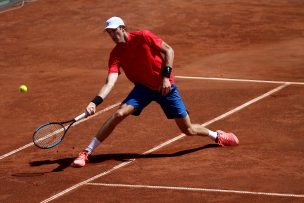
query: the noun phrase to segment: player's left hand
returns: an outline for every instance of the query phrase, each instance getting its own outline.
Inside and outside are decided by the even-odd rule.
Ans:
[[[95,114],[96,110],[96,105],[92,102],[90,102],[88,106],[86,108],[86,117],[90,116],[94,114]]]
[[[171,84],[169,78],[165,77],[164,76],[160,86],[159,91],[160,91],[162,96],[166,96],[171,90]]]

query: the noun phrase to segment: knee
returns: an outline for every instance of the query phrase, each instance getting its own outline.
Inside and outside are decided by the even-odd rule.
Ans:
[[[129,111],[128,111],[124,109],[120,109],[116,111],[113,115],[114,118],[118,120],[122,120],[129,115],[130,115]]]
[[[135,109],[134,108],[133,106],[124,104],[122,105],[121,105],[119,109],[113,114],[114,119],[121,120],[133,113]]]
[[[113,117],[116,119],[120,120],[126,117],[125,113],[122,111],[119,110],[113,114]]]

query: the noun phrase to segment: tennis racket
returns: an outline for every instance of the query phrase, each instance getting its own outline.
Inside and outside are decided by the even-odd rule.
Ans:
[[[54,147],[61,143],[70,127],[76,122],[86,117],[86,113],[82,113],[82,114],[78,116],[71,120],[63,122],[49,122],[38,127],[35,131],[33,135],[33,143],[38,147],[44,149],[49,149]]]

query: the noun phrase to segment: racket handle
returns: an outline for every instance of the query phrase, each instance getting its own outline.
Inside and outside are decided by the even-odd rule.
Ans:
[[[74,118],[75,121],[78,121],[86,117],[86,113],[82,113],[82,114]]]

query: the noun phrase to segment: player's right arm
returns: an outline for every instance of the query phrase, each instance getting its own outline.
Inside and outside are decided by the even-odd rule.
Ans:
[[[105,83],[100,90],[98,94],[95,98],[98,97],[100,97],[102,100],[103,101],[111,91],[115,85],[115,84],[117,81],[119,73],[111,72],[110,72],[107,77]],[[86,113],[87,115],[91,115],[95,113],[96,111],[96,107],[97,105],[92,101],[91,101],[86,108]]]

